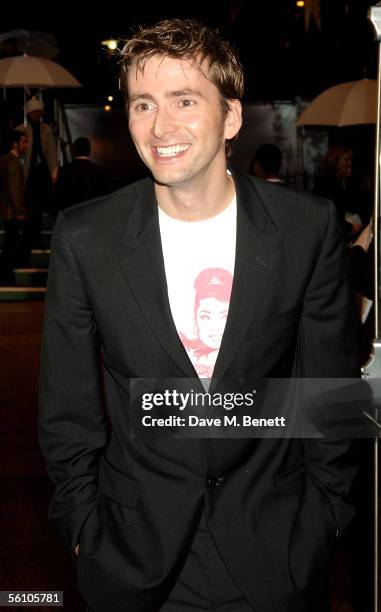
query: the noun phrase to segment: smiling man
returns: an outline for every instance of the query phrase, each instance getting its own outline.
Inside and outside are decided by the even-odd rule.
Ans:
[[[174,218],[185,221],[201,221],[217,215],[227,207],[234,195],[234,183],[226,171],[225,141],[235,137],[241,126],[241,101],[235,98],[224,101],[218,88],[207,76],[209,62],[200,58],[188,59],[157,55],[144,62],[135,59],[135,67],[128,71],[127,80],[129,123],[130,131],[139,154],[154,176],[156,196],[161,210]],[[241,91],[236,91],[235,96],[241,96]]]
[[[236,380],[240,394],[251,393],[258,379],[270,377],[350,377],[358,375],[356,348],[341,234],[332,204],[227,170],[227,157],[241,126],[242,69],[233,49],[214,32],[196,22],[173,19],[139,31],[125,45],[120,62],[131,136],[152,177],[106,197],[65,210],[58,218],[54,236],[47,298],[41,371],[41,445],[56,489],[49,516],[77,561],[79,589],[94,612],[171,612],[211,610],[230,612],[322,612],[327,609],[329,562],[335,541],[354,514],[346,499],[355,471],[345,441],[286,438],[274,439],[225,439],[153,437],[146,439],[132,432],[131,379],[178,379],[199,381],[198,377],[212,378],[215,392],[228,381]]]

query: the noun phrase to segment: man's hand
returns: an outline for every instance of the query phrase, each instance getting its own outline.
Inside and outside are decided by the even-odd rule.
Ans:
[[[73,550],[75,556],[78,557],[79,551],[79,545],[78,546],[77,544]]]

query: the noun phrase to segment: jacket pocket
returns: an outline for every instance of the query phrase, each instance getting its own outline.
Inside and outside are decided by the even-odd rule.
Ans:
[[[291,535],[290,546],[289,563],[290,577],[295,589],[303,590],[313,583],[325,582],[328,578],[329,569],[334,547],[336,531],[336,524],[329,499],[323,488],[307,476],[304,495]]]

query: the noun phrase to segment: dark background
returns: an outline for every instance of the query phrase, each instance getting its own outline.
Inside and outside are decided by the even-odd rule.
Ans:
[[[217,2],[195,1],[177,4],[163,0],[155,3],[137,2],[128,4],[65,3],[48,5],[17,3],[3,7],[0,22],[0,32],[21,28],[48,32],[56,36],[60,53],[54,60],[66,67],[85,86],[82,91],[67,91],[64,96],[69,102],[104,103],[107,95],[117,95],[117,60],[101,48],[100,41],[111,37],[126,38],[137,25],[151,23],[161,18],[178,17],[196,18],[220,30],[237,48],[244,64],[247,81],[247,101],[293,99],[297,96],[312,98],[326,88],[337,83],[367,77],[376,78],[377,45],[374,41],[372,28],[367,18],[368,7],[377,3],[366,0],[321,0],[321,31],[312,20],[306,33],[304,21],[304,9],[296,7],[296,0],[221,0]]]
[[[301,154],[294,122],[304,104],[332,85],[365,77],[376,78],[378,49],[372,26],[367,17],[369,6],[376,3],[369,0],[321,0],[321,29],[312,18],[306,30],[303,8],[298,8],[295,0],[221,0],[217,2],[195,1],[175,4],[166,0],[158,2],[137,2],[126,5],[113,3],[101,5],[79,2],[48,6],[15,3],[4,10],[0,20],[0,32],[22,29],[45,31],[55,36],[60,52],[53,60],[68,69],[83,85],[81,89],[43,90],[47,122],[54,123],[53,100],[60,99],[70,111],[71,138],[63,137],[64,142],[84,134],[91,139],[93,160],[106,165],[115,188],[144,176],[146,172],[135,151],[128,133],[121,93],[118,89],[118,54],[109,52],[101,45],[101,41],[109,38],[126,39],[139,25],[149,24],[164,18],[196,18],[219,30],[237,48],[243,63],[246,81],[245,108],[245,124],[248,134],[241,133],[234,151],[233,164],[247,171],[255,149],[264,142],[273,142],[282,148],[284,155],[283,178],[290,185],[310,189],[320,168],[320,159],[329,143],[345,140],[354,150],[355,173],[365,176],[374,163],[374,126],[321,130],[313,128],[303,133],[303,147],[308,149]],[[7,97],[14,126],[23,121],[23,90],[8,90]],[[109,118],[102,110],[110,95],[114,97]],[[311,142],[314,150],[308,151]]]

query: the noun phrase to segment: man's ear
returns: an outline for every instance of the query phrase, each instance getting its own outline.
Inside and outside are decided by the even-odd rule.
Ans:
[[[226,140],[233,139],[238,133],[242,125],[242,106],[240,100],[236,99],[230,99],[226,101],[228,106],[228,110],[227,114],[225,118],[225,125],[224,136]]]

